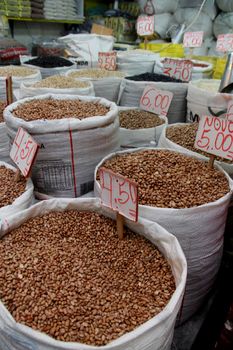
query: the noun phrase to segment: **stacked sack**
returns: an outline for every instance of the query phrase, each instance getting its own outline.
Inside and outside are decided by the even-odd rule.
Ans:
[[[30,0],[16,0],[12,1],[2,0],[1,3],[0,11],[0,15],[10,16],[15,17],[31,17],[31,7]]]
[[[68,0],[65,2],[61,0],[53,1],[55,0],[45,0],[44,3],[44,9],[43,7],[44,13],[44,17],[50,19],[75,19],[82,14],[78,13],[78,9],[76,5],[76,1],[74,0]]]
[[[233,1],[231,0],[216,0],[216,2],[220,10],[222,10],[216,18],[214,22],[213,30],[216,38],[217,40],[218,35],[223,34],[232,33],[233,31]],[[218,53],[220,52],[216,53],[219,55],[223,55],[225,53]]]
[[[44,10],[43,12],[44,4],[44,0],[31,0],[31,17],[34,18],[44,18]]]

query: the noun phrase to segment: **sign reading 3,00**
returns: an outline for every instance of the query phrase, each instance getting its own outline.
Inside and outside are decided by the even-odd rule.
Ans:
[[[144,90],[143,94],[140,100],[140,108],[147,111],[154,113],[158,115],[162,115],[166,116],[171,103],[173,97],[173,93],[169,91],[158,90],[153,86],[148,85]]]

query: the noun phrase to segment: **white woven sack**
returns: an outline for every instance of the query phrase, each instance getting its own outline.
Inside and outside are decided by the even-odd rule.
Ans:
[[[138,143],[148,143],[151,141],[158,143],[160,136],[163,130],[166,126],[168,122],[167,117],[163,116],[159,117],[164,120],[164,124],[158,126],[153,128],[148,128],[136,129],[128,129],[120,127],[120,145],[123,146],[127,146],[132,145]],[[119,112],[133,109],[137,110],[140,108],[136,107],[119,107]]]
[[[35,163],[32,169],[32,177],[36,191],[55,197],[76,197],[85,194],[93,189],[94,171],[95,167],[100,160],[109,153],[119,148],[119,126],[118,109],[116,105],[104,99],[87,96],[57,95],[49,94],[20,100],[7,107],[4,112],[4,118],[7,126],[9,138],[13,140],[19,127],[21,126],[30,133],[41,146]],[[110,111],[104,116],[98,116],[87,118],[80,120],[76,118],[69,118],[56,120],[40,120],[27,122],[20,118],[14,117],[12,113],[15,108],[24,103],[35,99],[40,100],[49,98],[63,100],[72,99],[79,99],[83,101],[100,103],[110,108]]]
[[[205,78],[211,78],[213,71],[213,64],[211,64],[211,63],[198,60],[192,60],[192,61],[194,65],[192,69],[192,80],[195,80]],[[154,73],[161,74],[163,73],[163,61],[166,57],[165,57],[158,60],[155,63],[154,69]],[[205,67],[200,67],[196,66],[195,68],[195,64],[205,64]],[[181,60],[183,59],[177,58],[174,59]]]
[[[217,93],[220,82],[219,80],[208,80],[202,79],[188,83],[187,106],[187,116],[186,121],[189,122],[198,121],[202,115],[211,115],[215,116],[224,117],[227,111],[227,107],[228,103],[232,96],[228,94]]]
[[[176,289],[166,307],[157,315],[138,327],[108,344],[104,346],[92,346],[79,343],[58,341],[42,333],[22,324],[15,322],[13,318],[2,303],[0,301],[0,344],[7,350],[96,350],[169,350],[171,346],[176,317],[180,308],[185,287],[187,267],[184,255],[176,238],[156,223],[140,218],[137,224],[126,220],[126,225],[132,230],[142,235],[152,242],[158,248],[168,261],[171,267],[176,283]],[[8,226],[3,223],[2,231],[2,235],[19,226],[30,218],[37,216],[46,214],[51,211],[79,210],[80,211],[92,211],[112,217],[111,213],[102,207],[98,199],[90,199],[68,200],[69,199],[56,200],[54,199],[39,203],[27,210],[9,220]]]
[[[188,271],[185,295],[180,316],[178,323],[183,323],[195,313],[203,303],[215,280],[220,265],[222,254],[224,230],[228,206],[232,195],[233,187],[233,182],[228,175],[222,168],[216,165],[225,175],[229,182],[230,192],[220,199],[214,202],[191,208],[179,209],[152,207],[153,206],[139,205],[139,216],[158,223],[177,237],[187,259]],[[104,158],[97,166],[95,172],[95,179],[98,170],[105,161],[116,155],[143,150],[142,147],[135,150],[123,151],[111,154]],[[95,180],[95,193],[98,198],[100,195],[100,187],[99,182]],[[176,152],[191,156],[188,152],[182,152],[177,150]],[[197,156],[191,155],[195,158],[200,158]],[[146,151],[150,148],[144,148]]]
[[[229,12],[233,12],[233,1],[231,0],[216,0],[216,2],[218,6],[222,11]]]
[[[20,213],[25,209],[26,209],[32,205],[34,201],[34,188],[31,180],[30,177],[27,181],[26,185],[25,192],[17,198],[16,198],[12,204],[0,208],[0,231],[1,229],[1,224],[5,223],[7,225],[9,219],[12,215]],[[15,168],[9,164],[2,161],[0,161],[0,166],[3,166],[16,172],[16,168]],[[1,328],[1,321],[0,323],[0,330]]]
[[[159,55],[147,50],[131,50],[127,51],[119,52],[117,54],[117,69],[120,71],[125,71],[128,76],[132,75],[145,73],[148,72],[153,72],[154,64],[155,60],[159,59]]]
[[[173,25],[177,24],[177,23],[172,13],[163,13],[159,14],[156,12],[154,16],[155,29],[154,30],[159,36],[160,38],[164,39],[168,38],[168,31]]]
[[[158,14],[168,12],[174,12],[177,8],[179,0],[152,0],[152,3],[156,14]],[[138,4],[139,3],[141,10],[142,13],[146,12],[144,10],[147,0],[137,0]]]
[[[120,86],[122,79],[121,77],[112,77],[100,78],[80,77],[75,77],[73,78],[82,81],[89,81],[93,83],[95,96],[97,97],[101,97],[113,102],[117,102],[119,91]],[[73,70],[69,72],[68,72],[64,75],[68,76],[72,77],[72,73],[75,71]],[[81,69],[78,71],[84,71],[85,73],[85,69]],[[122,75],[124,75],[123,72]]]
[[[225,34],[232,33],[233,31],[233,12],[226,13],[222,12],[216,17],[216,18],[214,21],[213,28],[214,34],[216,37],[216,38],[221,34]]]
[[[5,124],[6,123],[0,123],[0,161],[9,162],[10,162],[9,152],[10,152],[9,140],[7,134],[7,130]]]
[[[51,68],[46,68],[40,67],[33,65],[25,63],[31,59],[36,58],[37,57],[25,56],[20,56],[20,59],[21,65],[30,68],[36,68],[40,71],[42,78],[44,78],[55,75],[63,75],[70,70],[76,68],[76,64],[72,62],[72,65],[70,66],[59,67]]]
[[[13,90],[17,89],[19,88],[21,83],[23,82],[28,83],[36,83],[36,82],[41,80],[41,74],[39,69],[36,68],[38,67],[33,66],[29,68],[33,68],[35,72],[31,75],[25,76],[12,76],[12,86]],[[0,100],[6,100],[6,77],[4,77],[0,76]]]
[[[209,158],[198,153],[185,148],[177,144],[166,137],[166,129],[170,127],[171,126],[178,126],[187,125],[187,123],[177,123],[173,125],[171,125],[171,124],[162,130],[158,145],[158,147],[163,148],[172,149],[174,150],[186,152],[192,156],[192,155],[197,157],[205,161],[207,161],[210,159]],[[233,164],[228,163],[220,161],[215,161],[215,163],[220,165],[226,172],[232,179],[233,177]]]
[[[139,81],[134,81],[127,79],[123,79],[121,83],[117,104],[120,106],[135,107],[139,107],[140,103],[140,99],[146,86],[151,85],[160,90],[171,91],[174,95],[167,115],[168,123],[182,122],[185,121],[186,113],[186,99],[188,84],[184,83],[157,82]]]
[[[117,66],[118,71],[120,71],[125,72],[128,76],[146,73],[148,72],[151,73],[153,72],[154,64],[154,62],[145,62],[141,61],[139,62],[134,62],[118,63]]]
[[[89,63],[91,67],[97,67],[98,63],[98,52],[108,52],[113,50],[113,46],[115,40],[113,36],[93,34],[70,34],[66,36],[59,38],[59,41],[65,43],[67,47],[77,54],[77,56],[81,58]]]
[[[88,87],[82,88],[53,88],[32,87],[33,84],[22,83],[20,87],[19,94],[19,99],[41,95],[48,94],[61,94],[72,95],[91,96],[95,96],[94,87],[91,81],[88,82]]]

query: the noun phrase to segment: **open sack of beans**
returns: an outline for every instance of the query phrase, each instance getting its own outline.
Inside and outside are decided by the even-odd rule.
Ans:
[[[164,129],[168,122],[166,116],[159,116],[153,113],[142,110],[137,107],[134,108],[130,107],[119,107],[120,134],[120,145],[125,147],[139,143],[149,143],[152,141],[158,142],[163,129]]]
[[[121,82],[118,99],[118,106],[139,107],[140,101],[144,90],[147,85],[151,85],[160,90],[164,90],[169,91],[173,93],[173,98],[167,115],[169,123],[184,122],[186,117],[186,99],[188,84],[180,82],[177,82],[177,80],[160,74],[152,73],[147,73],[125,78]]]
[[[20,126],[30,133],[41,146],[32,169],[32,178],[37,191],[51,196],[64,197],[75,197],[83,195],[93,189],[94,173],[95,167],[102,158],[108,154],[118,149],[119,145],[119,126],[118,109],[115,104],[104,99],[85,96],[59,95],[49,94],[20,100],[7,107],[4,112],[4,117],[8,130],[8,134],[13,141],[17,131]]]
[[[224,172],[222,168],[217,166],[213,169],[209,168],[207,163],[201,160],[196,156],[190,156],[187,152],[159,149],[140,148],[133,151],[124,151],[112,154],[103,159],[96,168],[95,177],[95,194],[100,197],[100,185],[98,179],[98,169],[103,166],[131,179],[138,183],[139,199],[139,215],[152,221],[157,222],[177,237],[187,259],[188,271],[186,289],[179,323],[184,322],[194,314],[203,303],[215,280],[221,262],[223,243],[223,238],[227,211],[233,188],[233,183],[228,174]]]
[[[199,154],[199,158],[203,159],[207,161],[211,155],[207,153],[195,148],[194,145],[197,131],[198,127],[198,123],[176,123],[176,124],[168,126],[162,130],[161,136],[159,140],[159,147],[164,148],[185,151],[191,155],[195,155]],[[233,179],[233,161],[232,161],[218,157],[216,157],[216,161]]]
[[[64,74],[71,69],[72,69],[76,68],[76,64],[69,60],[59,56],[39,56],[35,57],[25,56],[21,56],[20,58],[22,66],[28,67],[31,68],[35,67],[39,69],[43,78],[45,78],[54,75],[62,75]]]
[[[98,199],[60,200],[52,199],[37,204],[10,219],[7,225],[3,222],[0,243],[0,277],[1,283],[0,300],[0,342],[4,349],[43,350],[81,350],[85,349],[128,350],[170,350],[176,317],[181,306],[186,281],[187,265],[183,252],[176,238],[158,224],[140,218],[138,223],[126,221],[124,230],[125,236],[123,240],[119,240],[115,223],[110,212],[102,207]]]
[[[211,79],[213,72],[213,64],[209,62],[206,62],[198,60],[194,60],[192,59],[193,66],[192,71],[192,75],[191,79],[193,80],[202,79]],[[154,73],[161,74],[163,73],[163,63],[166,58],[167,57],[163,57],[161,58],[155,62],[154,69]],[[181,60],[182,60],[182,58],[176,58],[174,59]]]
[[[198,121],[202,115],[211,115],[215,116],[224,117],[227,111],[227,106],[229,101],[233,96],[229,94],[219,93],[218,91],[220,83],[220,80],[199,79],[201,80],[192,81],[188,84],[187,105],[187,116],[186,121],[189,122]]]
[[[8,161],[10,161],[9,152],[10,152],[9,147],[9,140],[7,134],[7,132],[3,117],[3,111],[6,106],[6,102],[4,101],[0,101],[0,161],[10,162]]]
[[[32,68],[28,68],[20,66],[3,66],[5,67],[0,67],[0,100],[6,100],[6,77],[9,75],[13,76],[12,77],[12,84],[13,90],[17,89],[19,88],[21,83],[23,82],[27,82],[34,83],[40,80],[41,80],[41,75],[39,70],[34,67]]]
[[[125,72],[112,71],[96,68],[92,68],[88,69],[83,69],[73,70],[67,73],[66,76],[71,77],[75,79],[86,81],[90,81],[94,84],[95,97],[102,97],[107,99],[110,101],[117,102],[119,90],[122,79],[125,75]]]
[[[1,229],[1,224],[4,220],[8,220],[10,216],[20,212],[28,207],[33,204],[34,198],[33,189],[34,191],[33,185],[31,179],[26,180],[22,175],[16,183],[15,178],[16,169],[7,163],[0,161],[0,227]]]
[[[69,77],[57,75],[53,75],[33,84],[29,83],[22,83],[20,87],[19,97],[22,98],[41,95],[49,93],[59,94],[74,95],[95,96],[94,89],[93,85],[91,81],[84,81],[73,79],[72,76]]]

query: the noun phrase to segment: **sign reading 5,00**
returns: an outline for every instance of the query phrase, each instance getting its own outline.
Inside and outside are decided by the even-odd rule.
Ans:
[[[158,115],[162,115],[166,116],[171,103],[173,97],[173,93],[169,91],[165,91],[156,89],[154,86],[148,85],[144,90],[143,94],[140,100],[140,108],[147,111],[154,113]]]
[[[154,31],[154,16],[150,16],[142,15],[143,16],[139,16],[137,20],[137,26],[136,24],[137,34],[140,36],[146,36],[153,35]]]

